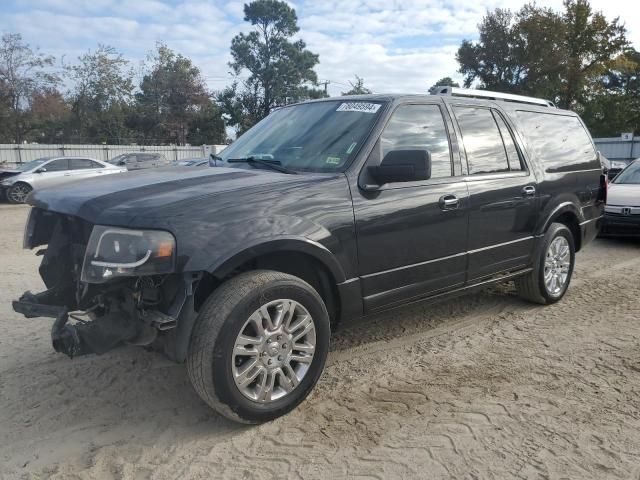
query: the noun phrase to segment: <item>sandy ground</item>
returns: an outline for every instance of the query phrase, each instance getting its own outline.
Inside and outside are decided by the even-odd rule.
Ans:
[[[103,355],[69,359],[52,351],[49,338],[50,319],[24,319],[12,312],[9,301],[27,289],[37,290],[42,285],[36,273],[38,258],[19,249],[27,209],[0,204],[0,478],[234,478],[411,478],[640,479],[640,243],[599,239],[578,255],[576,272],[568,295],[558,304],[544,308],[518,301],[509,285],[441,304],[402,310],[364,322],[351,322],[334,336],[328,365],[315,391],[296,411],[274,422],[256,427],[238,426],[212,413],[190,388],[184,366],[172,364],[159,355],[131,347]]]

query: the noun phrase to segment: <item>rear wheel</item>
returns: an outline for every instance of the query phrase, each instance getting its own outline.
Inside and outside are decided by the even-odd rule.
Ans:
[[[559,223],[553,223],[543,237],[540,253],[534,263],[534,270],[526,276],[516,280],[516,286],[519,296],[525,299],[536,303],[545,304],[555,303],[564,296],[568,288],[572,275],[575,262],[575,245],[572,233],[568,227]]]
[[[23,182],[17,182],[10,187],[7,191],[7,198],[10,203],[15,204],[19,204],[24,203],[28,194],[32,191],[32,187],[28,184]]]
[[[215,411],[231,419],[245,423],[259,423],[271,420],[289,412],[305,399],[316,383],[322,371],[328,351],[330,330],[328,313],[320,296],[309,284],[294,276],[272,271],[253,271],[238,275],[214,291],[201,310],[192,335],[187,362],[189,376],[196,391]]]

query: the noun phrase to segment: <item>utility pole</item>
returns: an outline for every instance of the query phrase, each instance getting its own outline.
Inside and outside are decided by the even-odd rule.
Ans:
[[[328,91],[327,87],[330,82],[329,80],[325,80],[324,82],[319,82],[319,85],[324,85],[324,92],[327,96],[328,95]]]

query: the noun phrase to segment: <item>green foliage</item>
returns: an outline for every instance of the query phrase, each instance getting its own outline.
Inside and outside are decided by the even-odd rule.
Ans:
[[[601,137],[617,136],[623,132],[633,132],[640,133],[640,52],[634,49],[629,49],[613,61],[602,77],[602,82],[596,85],[590,93],[590,101],[585,104],[582,114],[588,120],[592,135]]]
[[[54,64],[54,58],[31,48],[28,44],[24,43],[20,34],[3,34],[0,40],[0,139],[5,142],[21,143],[33,127],[33,117],[31,108],[34,97],[40,93],[55,87],[59,82],[59,78],[48,70]]]
[[[441,86],[448,86],[455,87],[459,88],[460,87],[459,83],[454,81],[451,77],[444,77],[440,79],[430,88],[433,88]]]
[[[525,5],[516,13],[501,8],[487,14],[479,25],[480,37],[478,42],[463,41],[457,53],[457,58],[466,88],[475,84],[478,88],[530,95],[551,99],[561,107],[574,109],[582,114],[588,126],[593,130],[598,124],[598,115],[608,117],[616,113],[608,110],[618,101],[608,97],[615,93],[610,91],[603,79],[613,68],[628,45],[625,29],[618,18],[608,21],[601,12],[594,12],[587,0],[564,0],[564,12],[558,12],[532,4]]]
[[[74,117],[72,129],[73,137],[81,141],[88,139],[98,143],[120,143],[128,136],[129,132],[125,124],[126,116],[133,98],[133,73],[127,61],[111,46],[99,45],[95,51],[90,51],[78,57],[78,63],[67,68],[67,76],[73,83],[73,87],[69,94],[69,100]]]
[[[348,92],[342,92],[342,95],[353,95],[370,94],[373,92],[364,86],[364,79],[358,76],[359,75],[355,75],[355,82],[349,81],[351,88]]]
[[[245,19],[254,29],[248,33],[241,33],[234,37],[231,44],[232,61],[229,65],[238,76],[245,72],[250,75],[243,83],[242,88],[236,83],[222,93],[219,100],[227,116],[229,125],[235,126],[240,133],[267,115],[275,107],[323,95],[308,86],[317,84],[317,76],[313,69],[318,63],[318,56],[306,49],[306,43],[301,40],[293,40],[292,36],[298,31],[296,11],[285,2],[274,0],[256,0],[244,6]],[[240,110],[242,119],[237,115]]]
[[[136,96],[138,109],[136,113],[142,117],[141,125],[144,132],[143,140],[162,138],[170,139],[173,143],[182,144],[187,143],[188,127],[192,117],[202,115],[211,105],[210,97],[199,69],[187,58],[174,52],[165,45],[160,43],[156,51],[150,58],[151,64],[140,85],[140,91]]]

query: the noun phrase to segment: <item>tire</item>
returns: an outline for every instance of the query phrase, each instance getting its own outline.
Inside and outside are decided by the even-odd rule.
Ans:
[[[201,309],[192,332],[187,359],[188,375],[196,391],[206,403],[223,416],[242,423],[253,424],[269,421],[288,413],[304,400],[316,384],[322,372],[328,352],[330,335],[329,315],[321,296],[308,284],[295,276],[273,271],[259,270],[240,274],[223,284],[212,293]],[[277,314],[282,298],[292,309],[291,316],[282,315],[281,326],[284,340],[276,342],[271,329],[266,328],[263,333],[265,340],[259,345],[249,345],[244,352],[261,352],[249,357],[237,353],[236,342],[243,338],[259,337],[256,319],[262,324],[265,315],[260,315],[262,306]],[[238,373],[255,359],[258,364],[255,368],[264,370],[246,388],[238,384]],[[290,354],[283,355],[282,374],[271,374],[276,379],[271,382],[267,372],[276,372],[270,362],[280,359],[279,352],[275,355],[273,349],[280,348],[280,342],[283,349],[292,345]],[[296,350],[296,335],[303,331],[310,331],[302,337],[306,348],[315,342],[315,348],[311,354]],[[290,383],[294,372],[292,365],[304,374],[295,383]],[[306,357],[305,363],[296,363],[293,357]],[[291,336],[286,339],[288,321],[292,330]],[[314,329],[309,328],[306,312],[310,316]],[[303,319],[306,326],[293,330]],[[260,388],[270,382],[272,389]],[[280,397],[285,388],[293,388]],[[308,344],[312,331],[314,340]]]
[[[532,272],[525,276],[515,280],[517,292],[520,297],[531,302],[541,304],[551,304],[557,302],[565,295],[570,283],[575,263],[575,244],[573,236],[570,230],[566,225],[559,223],[552,223],[545,234],[542,240],[539,251],[534,262],[534,268]],[[550,247],[555,241],[557,245],[566,243],[569,249],[568,256],[568,265],[566,269],[566,278],[560,287],[555,290],[550,290],[550,288],[545,280],[545,271],[547,260],[547,255],[550,251]],[[565,270],[561,267],[556,270],[562,272]]]
[[[13,204],[20,204],[24,203],[27,195],[32,191],[32,187],[28,184],[23,182],[15,182],[6,192],[6,196],[8,201]]]

